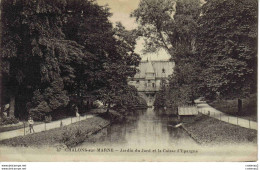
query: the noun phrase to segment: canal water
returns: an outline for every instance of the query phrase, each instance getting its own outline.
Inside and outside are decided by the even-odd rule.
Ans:
[[[153,110],[151,107],[146,110],[139,110],[132,114],[127,117],[126,121],[118,123],[113,124],[87,139],[80,147],[91,147],[89,146],[98,147],[104,146],[109,147],[143,147],[149,148],[158,147],[165,147],[169,148],[179,146],[190,146],[197,145],[195,141],[188,135],[186,131],[181,128],[177,128],[173,127],[178,123],[177,116],[173,115],[171,111],[159,110]]]

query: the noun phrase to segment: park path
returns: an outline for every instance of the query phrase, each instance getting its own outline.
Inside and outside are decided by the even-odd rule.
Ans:
[[[59,120],[50,122],[51,123],[46,123],[35,125],[34,124],[34,128],[33,126],[35,132],[40,132],[52,129],[61,127],[61,123],[62,121],[62,126],[64,126],[87,119],[94,117],[96,116],[92,115],[83,115],[85,116],[76,117],[72,117]],[[22,136],[30,134],[28,130],[29,130],[29,127],[24,128],[26,129],[23,128],[10,131],[5,132],[1,132],[0,135],[0,140],[2,140],[12,138],[19,136]]]
[[[250,120],[245,119],[234,116],[229,115],[222,112],[214,108],[209,105],[204,101],[201,101],[198,99],[194,101],[197,105],[199,112],[203,113],[201,114],[209,115],[209,116],[225,122],[236,125],[246,128],[257,130],[258,127],[257,122]]]

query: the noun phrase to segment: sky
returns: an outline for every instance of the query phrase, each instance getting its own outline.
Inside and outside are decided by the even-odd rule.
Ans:
[[[110,8],[110,12],[114,14],[109,18],[112,23],[119,22],[123,24],[126,29],[130,30],[135,28],[139,25],[135,22],[135,18],[131,18],[130,15],[138,6],[140,0],[97,0],[98,5],[106,5]],[[143,54],[142,52],[144,45],[144,41],[141,37],[137,42],[136,49],[135,47],[135,52],[139,54],[142,58],[142,60],[147,60],[147,58],[150,60],[166,60],[170,58],[170,56],[166,51],[162,49],[158,52],[154,53]]]

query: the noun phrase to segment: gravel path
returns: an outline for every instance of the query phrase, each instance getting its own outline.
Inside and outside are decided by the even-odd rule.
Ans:
[[[35,132],[40,132],[56,128],[59,128],[61,126],[61,122],[62,122],[62,126],[69,125],[69,124],[94,117],[93,115],[84,115],[86,116],[75,117],[67,118],[55,121],[49,123],[45,123],[37,125],[33,125],[35,126],[33,127]],[[1,132],[0,135],[0,140],[2,140],[24,135],[31,134],[29,133],[29,129],[27,126],[25,129],[23,128],[10,131],[5,132]]]
[[[257,122],[254,121],[241,118],[240,118],[226,114],[218,110],[217,110],[209,105],[204,101],[201,101],[198,99],[194,101],[197,105],[199,112],[203,113],[201,114],[209,115],[209,116],[225,122],[236,125],[246,128],[257,130],[258,128]]]

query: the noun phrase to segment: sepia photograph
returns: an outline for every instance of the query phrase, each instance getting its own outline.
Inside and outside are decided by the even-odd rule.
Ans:
[[[256,162],[258,158],[257,72],[258,68],[258,0],[0,0],[0,156],[0,162],[250,162]],[[246,170],[257,170],[259,167],[242,167]],[[17,168],[26,169],[21,163]]]

